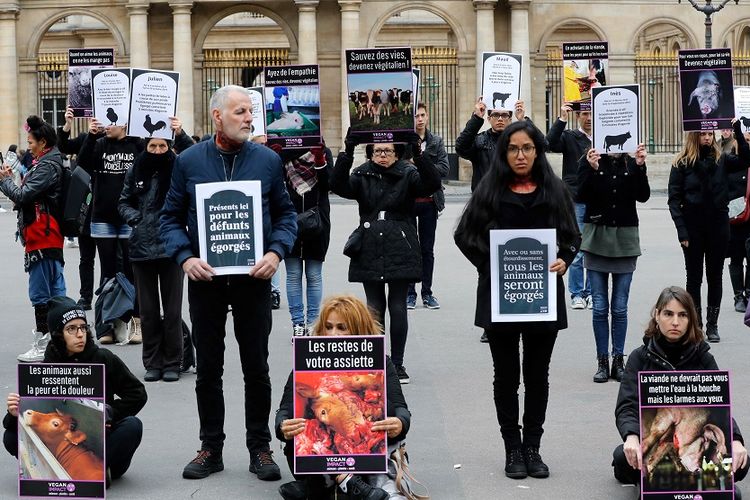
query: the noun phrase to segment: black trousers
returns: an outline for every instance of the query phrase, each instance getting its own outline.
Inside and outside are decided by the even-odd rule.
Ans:
[[[558,332],[541,331],[530,327],[526,330],[509,332],[488,329],[488,338],[494,366],[494,399],[498,421],[507,451],[523,446],[539,448],[542,435],[549,395],[549,364]],[[523,372],[524,390],[523,437],[519,423],[519,406],[518,393],[521,371]],[[519,343],[523,341],[522,362],[519,350]]]
[[[701,311],[701,288],[703,279],[704,263],[707,286],[707,306],[712,307],[720,307],[722,296],[722,278],[724,262],[727,252],[729,237],[729,226],[728,217],[725,213],[709,221],[698,222],[692,221],[687,224],[689,241],[688,247],[682,247],[685,262],[686,276],[686,289],[692,297],[698,310]]]
[[[89,235],[80,234],[78,238],[80,256],[79,267],[79,276],[81,285],[80,292],[80,298],[93,303],[94,281],[94,270],[96,254],[96,241]]]
[[[167,258],[147,261],[132,261],[136,292],[139,299],[139,309],[143,342],[142,360],[145,370],[156,369],[166,371],[180,371],[183,341],[182,336],[182,326],[183,270],[172,260]],[[160,311],[160,297],[163,314],[163,322]]]
[[[216,276],[209,282],[188,281],[188,299],[197,359],[196,395],[200,422],[200,437],[203,449],[221,453],[225,439],[224,428],[225,409],[223,391],[224,358],[227,314],[231,306],[235,337],[238,344],[244,382],[244,400],[247,449],[251,451],[268,450],[271,439],[268,423],[271,406],[271,386],[268,363],[268,340],[272,323],[270,293],[270,280],[262,280],[243,275],[230,276]]]
[[[133,282],[133,274],[129,259],[129,240],[120,238],[93,238],[96,244],[96,248],[99,254],[100,268],[100,285],[104,283],[106,280],[115,276],[117,272],[123,272],[130,281]]]
[[[437,209],[434,202],[416,202],[414,206],[414,211],[420,244],[422,259],[421,297],[432,296],[432,287],[434,267],[434,250],[435,238],[438,216]],[[409,283],[409,295],[416,296],[415,283]]]
[[[404,280],[386,282],[363,282],[368,307],[373,311],[381,325],[385,326],[385,314],[387,306],[390,320],[390,336],[391,358],[395,366],[402,366],[403,362],[408,331],[408,322],[406,305],[408,282]],[[386,284],[389,290],[386,297]]]

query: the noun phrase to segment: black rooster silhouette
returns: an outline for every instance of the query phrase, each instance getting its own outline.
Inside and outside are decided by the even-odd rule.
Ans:
[[[144,129],[149,132],[149,137],[151,137],[155,131],[160,130],[166,128],[166,123],[162,120],[157,121],[157,122],[152,124],[150,116],[148,113],[145,117],[145,121],[143,125]]]
[[[108,108],[107,109],[106,117],[110,120],[110,126],[112,126],[116,125],[116,123],[119,117],[118,116],[113,109],[114,108]]]

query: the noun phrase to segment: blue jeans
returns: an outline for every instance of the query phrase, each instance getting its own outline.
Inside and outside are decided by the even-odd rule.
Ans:
[[[590,280],[593,303],[592,320],[597,352],[597,356],[608,355],[610,332],[609,317],[611,314],[612,322],[611,331],[613,355],[622,355],[627,331],[627,307],[630,287],[632,280],[633,273],[620,273],[614,274],[589,270],[588,275]],[[611,302],[609,298],[609,275],[612,275],[612,287]]]
[[[585,298],[591,295],[591,290],[590,275],[587,274],[587,278],[584,282],[583,252],[578,252],[570,266],[568,272],[568,286],[571,298],[578,296]],[[579,203],[575,203],[575,213],[579,229],[582,233],[584,224],[583,220],[585,215],[586,205]]]
[[[317,320],[322,296],[322,261],[287,257],[285,261],[286,273],[286,288],[290,314],[293,324],[304,324],[311,325]],[[305,319],[305,306],[303,302],[302,279],[303,270],[306,277],[306,286],[307,306]]]
[[[280,264],[279,267],[272,277],[271,280],[271,290],[275,292],[280,292],[280,266],[281,268]]]
[[[28,287],[30,300],[33,306],[46,305],[49,300],[54,296],[66,296],[66,287],[63,270],[63,264],[57,260],[45,258],[31,264],[29,268],[29,278]]]

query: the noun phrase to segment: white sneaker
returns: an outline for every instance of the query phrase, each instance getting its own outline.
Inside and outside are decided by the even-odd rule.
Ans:
[[[129,328],[128,335],[129,343],[134,344],[142,344],[142,337],[141,322],[140,318],[132,317],[129,323]]]
[[[571,305],[571,309],[582,310],[586,308],[587,307],[586,300],[579,296],[577,296],[572,298]]]
[[[593,298],[590,294],[585,300],[586,302],[586,306],[589,310],[593,309]]]
[[[50,339],[50,334],[37,332],[36,330],[32,330],[32,334],[34,335],[34,340],[31,349],[17,356],[18,361],[29,363],[41,362],[44,358],[45,351]]]
[[[78,248],[79,246],[78,242],[76,238],[68,238],[67,240],[66,238],[65,246],[68,248]]]
[[[113,323],[114,323],[114,340],[117,345],[125,345],[129,343],[128,326],[126,323],[119,319],[115,319]]]

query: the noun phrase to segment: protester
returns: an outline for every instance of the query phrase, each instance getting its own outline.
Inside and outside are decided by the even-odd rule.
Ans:
[[[129,370],[124,362],[113,353],[96,345],[86,318],[86,313],[73,299],[58,295],[49,301],[48,323],[51,331],[51,339],[44,355],[44,363],[54,363],[103,364],[105,376],[105,406],[106,418],[105,459],[109,475],[113,480],[121,477],[128,469],[132,459],[141,441],[143,426],[141,421],[136,415],[146,404],[147,396],[144,386]],[[18,456],[18,425],[19,395],[11,392],[7,399],[8,412],[3,421],[5,431],[3,439],[6,450],[14,456]]]
[[[143,342],[142,360],[146,373],[143,380],[151,382],[162,379],[166,382],[179,381],[182,356],[182,318],[183,272],[179,265],[168,257],[160,234],[159,213],[163,206],[170,185],[173,167],[176,156],[172,151],[170,141],[152,138],[146,141],[146,150],[138,156],[134,164],[127,172],[118,207],[120,216],[132,229],[129,241],[129,252],[139,304]],[[178,120],[175,132],[178,137],[184,133]],[[163,321],[160,312],[160,297],[163,310]]]
[[[331,191],[344,198],[357,200],[359,208],[360,222],[343,252],[351,258],[348,277],[350,282],[362,282],[368,303],[380,323],[385,324],[386,307],[390,316],[390,338],[391,356],[401,382],[408,383],[410,378],[404,367],[404,355],[408,333],[407,296],[409,282],[420,281],[422,272],[421,253],[413,215],[415,199],[434,193],[440,186],[440,175],[428,156],[422,154],[421,139],[414,133],[408,146],[412,152],[414,164],[403,159],[407,146],[402,144],[380,143],[366,146],[367,161],[350,173],[354,158],[354,149],[359,142],[357,135],[349,131],[345,139],[345,150],[339,153],[330,181]]]
[[[445,199],[442,184],[439,189],[429,196],[421,197],[415,200],[414,214],[416,218],[422,261],[421,297],[424,307],[431,309],[439,309],[440,305],[433,293],[432,289],[434,265],[434,252],[435,236],[438,218],[445,206]],[[417,112],[415,116],[415,130],[422,141],[423,154],[427,156],[438,171],[441,177],[446,177],[449,172],[448,156],[442,138],[428,130],[429,113],[424,103],[420,102],[417,105]],[[407,309],[414,309],[416,305],[416,291],[414,283],[410,283],[407,298]]]
[[[569,118],[573,110],[569,103],[564,103],[560,111],[560,115],[548,132],[546,139],[550,151],[557,153],[562,153],[562,178],[569,190],[574,201],[576,219],[580,230],[583,231],[586,204],[581,201],[578,196],[578,169],[579,161],[591,147],[592,120],[590,111],[578,111],[578,130],[566,129]],[[583,258],[583,253],[579,252],[570,267],[568,274],[568,286],[571,299],[571,309],[581,310],[587,308],[592,309],[593,305],[590,278],[584,271]]]
[[[470,199],[459,221],[454,237],[458,247],[479,273],[475,319],[475,325],[487,331],[494,365],[494,401],[506,452],[505,475],[512,478],[548,477],[549,471],[539,452],[549,393],[548,377],[550,360],[558,331],[567,327],[563,275],[579,250],[580,236],[575,219],[572,201],[564,183],[554,174],[545,155],[545,141],[543,133],[526,120],[507,126],[499,141],[495,160],[490,171]],[[557,274],[557,320],[549,322],[518,322],[496,323],[491,322],[490,259],[489,231],[493,229],[531,229],[555,227],[558,244],[557,258],[548,270]],[[522,366],[525,390],[522,439],[519,418],[518,391]],[[519,360],[519,339],[523,339],[523,360]]]
[[[340,474],[334,477],[319,475],[294,475],[295,480],[281,485],[278,491],[285,500],[329,498],[335,488],[348,494],[352,500],[385,500],[390,498],[386,490],[372,486],[376,475],[364,475]],[[312,335],[317,336],[376,335],[382,334],[382,328],[372,316],[366,305],[354,296],[338,295],[329,298],[324,302],[319,320],[315,325]],[[411,415],[401,389],[396,369],[390,357],[386,357],[386,368],[387,418],[373,424],[371,431],[386,431],[389,449],[399,442],[404,440],[409,430]],[[276,414],[275,429],[277,438],[284,443],[284,452],[291,472],[294,473],[294,436],[301,434],[305,430],[307,418],[294,418],[294,390],[292,373],[290,373]]]
[[[750,221],[730,223],[728,251],[726,256],[729,260],[728,268],[730,279],[734,294],[734,307],[737,312],[745,313],[750,295],[750,261],[745,243],[750,235]],[[745,203],[748,184],[748,172],[745,168],[736,172],[728,173],[728,200],[742,199]],[[724,154],[736,153],[736,144],[731,129],[721,130],[720,145]],[[745,141],[750,140],[750,132],[744,132]]]
[[[183,478],[196,479],[223,470],[222,452],[224,443],[224,399],[222,387],[227,312],[231,308],[244,379],[246,442],[251,457],[250,470],[262,480],[279,480],[280,474],[269,447],[271,436],[268,424],[271,402],[271,387],[268,363],[268,339],[271,327],[270,279],[281,261],[292,249],[296,236],[296,213],[287,193],[280,157],[268,148],[248,141],[252,128],[252,105],[249,92],[242,87],[229,85],[217,90],[211,98],[210,107],[216,133],[212,140],[200,142],[180,155],[175,161],[170,189],[161,213],[161,235],[167,254],[179,264],[188,277],[188,297],[197,357],[196,393],[200,423],[201,448],[196,457],[184,468]],[[199,240],[196,210],[195,184],[236,180],[260,180],[263,186],[263,256],[246,275],[216,276],[212,267],[199,257]]]
[[[643,345],[635,349],[629,356],[623,379],[619,389],[615,412],[617,429],[624,443],[616,447],[613,454],[614,477],[624,484],[640,484],[642,461],[638,373],[642,371],[695,370],[719,370],[714,357],[709,353],[710,347],[703,339],[699,318],[691,295],[682,288],[673,286],[662,290],[652,310],[651,317],[644,334]],[[733,420],[732,453],[732,468],[734,481],[741,481],[747,473],[749,465],[743,439],[737,424]]]
[[[741,123],[735,119],[733,125],[737,147],[737,154],[723,154],[712,132],[689,132],[685,134],[683,150],[675,157],[670,174],[668,188],[668,205],[684,255],[686,271],[686,288],[693,298],[698,312],[698,321],[702,328],[701,301],[704,259],[708,287],[706,317],[706,336],[710,342],[719,342],[718,321],[722,292],[722,273],[729,240],[728,197],[728,173],[746,170],[750,164],[750,149],[741,131]]]
[[[62,157],[56,146],[56,136],[54,128],[36,115],[27,117],[24,127],[27,131],[28,151],[35,157],[20,186],[14,184],[12,168],[4,167],[0,172],[0,190],[14,205],[17,212],[17,236],[24,247],[24,269],[29,275],[28,294],[35,313],[35,327],[32,331],[34,338],[31,349],[17,357],[20,362],[37,362],[41,360],[50,337],[47,321],[48,301],[56,295],[65,295],[66,288],[63,270],[63,238],[58,220],[62,193]]]

